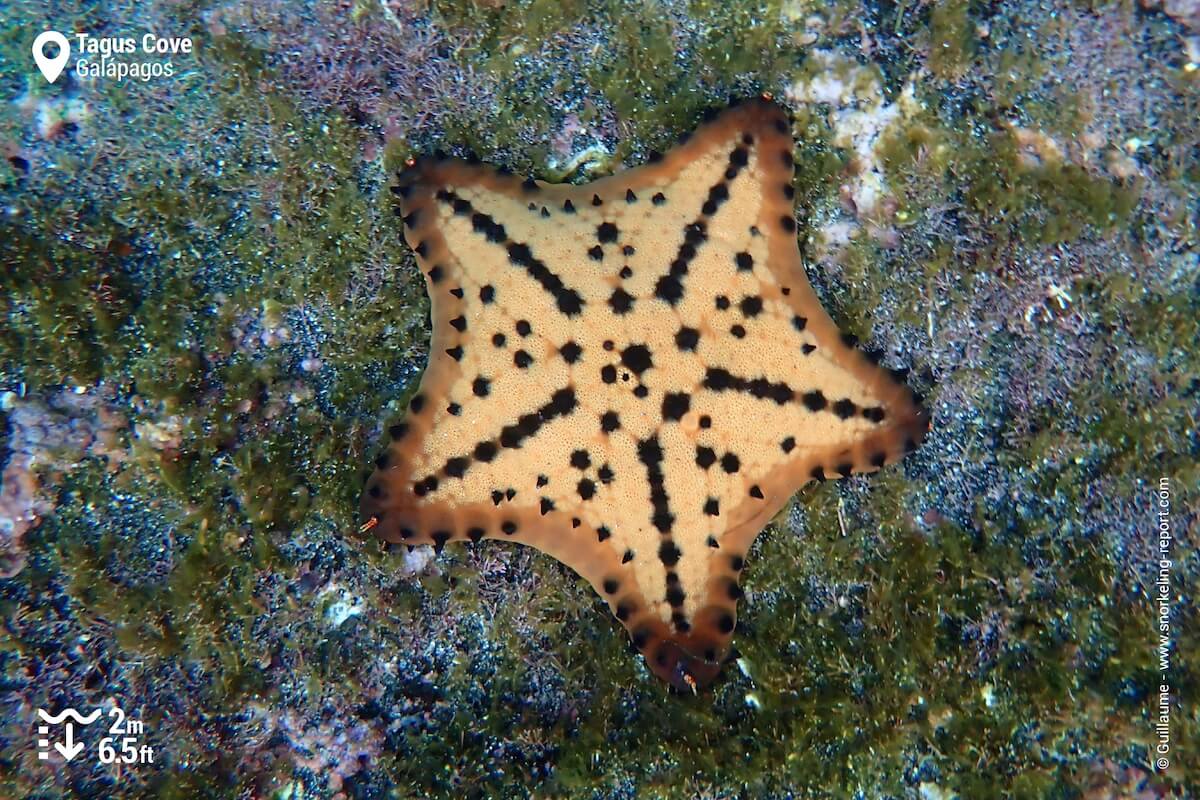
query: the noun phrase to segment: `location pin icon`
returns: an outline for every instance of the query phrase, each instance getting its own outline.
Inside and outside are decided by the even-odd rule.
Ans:
[[[60,76],[70,57],[69,42],[64,35],[56,31],[48,30],[38,35],[34,41],[32,48],[33,55],[37,66],[48,82],[53,83]],[[52,58],[47,57],[44,52],[46,45],[51,42],[58,44],[58,54]]]

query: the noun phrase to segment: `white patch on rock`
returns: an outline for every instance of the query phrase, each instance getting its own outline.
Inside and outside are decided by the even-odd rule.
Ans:
[[[331,583],[324,588],[318,596],[322,598],[327,598],[324,614],[326,621],[331,628],[338,628],[352,617],[360,615],[366,607],[361,597],[354,595],[339,584]]]
[[[889,191],[878,150],[879,144],[887,132],[920,110],[922,106],[915,96],[915,85],[910,79],[895,102],[886,104],[877,69],[859,64],[851,58],[833,51],[819,50],[810,54],[808,75],[799,79],[786,90],[786,98],[792,105],[825,104],[829,106],[828,120],[833,132],[832,144],[852,154],[851,173],[840,188],[840,195],[852,214],[841,214],[820,224],[815,233],[820,258],[835,256],[849,243],[863,220],[878,221],[884,200]]]
[[[424,572],[436,558],[436,553],[433,548],[427,545],[423,545],[414,548],[410,551],[404,553],[401,569],[401,575],[407,577]]]
[[[952,793],[946,791],[936,784],[928,782],[923,782],[919,784],[919,793],[921,800],[949,800],[957,796]]]

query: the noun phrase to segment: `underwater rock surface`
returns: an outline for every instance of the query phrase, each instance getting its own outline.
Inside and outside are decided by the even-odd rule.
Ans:
[[[250,2],[4,5],[0,23],[0,576],[0,797],[912,797],[1175,797],[1197,789],[1196,502],[1200,373],[1199,41],[1188,3],[679,1]],[[388,190],[406,160],[441,150],[549,181],[582,182],[645,162],[730,99],[765,93],[792,112],[798,239],[812,287],[838,326],[908,375],[934,419],[923,447],[883,473],[802,488],[749,551],[732,661],[705,693],[674,693],[652,676],[592,588],[546,555],[512,546],[386,547],[359,535],[355,513],[371,458],[408,405],[429,353],[428,298]],[[111,36],[191,37],[193,52],[138,56],[174,66],[150,80],[42,76],[29,56],[33,36],[46,29]],[[37,710],[120,708],[143,723],[153,763],[101,764],[91,730],[81,756],[38,758]]]

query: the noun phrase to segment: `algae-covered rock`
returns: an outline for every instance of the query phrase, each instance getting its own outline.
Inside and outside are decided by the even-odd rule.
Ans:
[[[0,7],[0,559],[1,797],[1183,797],[1194,793],[1198,762],[1195,511],[1200,290],[1195,12],[1187,3],[514,0],[20,3]],[[645,668],[590,587],[543,554],[494,542],[434,549],[379,546],[360,534],[356,506],[375,453],[404,416],[428,357],[430,304],[394,202],[395,172],[422,155],[470,157],[540,180],[583,182],[646,162],[733,99],[767,95],[791,111],[797,237],[811,284],[834,321],[925,394],[933,425],[920,449],[878,475],[805,486],[747,554],[732,662],[708,691],[672,693]],[[79,727],[80,756],[38,758],[37,713],[119,709],[142,724],[154,761],[101,763],[99,727]],[[172,63],[149,80],[79,77],[80,33],[134,41],[108,62]],[[71,35],[73,59],[53,84],[33,64],[32,38],[48,28]],[[143,34],[191,39],[190,52],[144,53]]]

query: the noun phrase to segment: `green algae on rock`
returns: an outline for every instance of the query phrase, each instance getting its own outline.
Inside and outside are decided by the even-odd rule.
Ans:
[[[31,93],[26,31],[65,26],[56,6],[19,0],[1,11],[0,71],[12,102],[0,103],[1,391],[52,410],[63,384],[114,406],[125,418],[112,459],[91,450],[29,471],[51,509],[23,537],[25,568],[0,584],[0,675],[14,708],[121,701],[144,710],[164,755],[161,769],[119,775],[121,790],[142,797],[450,797],[678,798],[748,796],[1169,796],[1188,793],[1200,768],[1194,748],[1178,747],[1163,774],[1151,762],[1156,685],[1148,509],[1160,474],[1177,489],[1174,629],[1197,629],[1195,518],[1198,298],[1194,201],[1200,174],[1193,133],[1200,79],[1193,33],[1165,14],[1181,4],[1089,2],[950,3],[897,2],[530,2],[92,4],[70,24],[191,33],[202,46],[194,66],[174,84],[57,84]],[[376,550],[347,536],[379,421],[399,415],[415,390],[428,336],[424,285],[392,218],[387,176],[407,155],[440,147],[545,179],[589,147],[611,153],[611,170],[666,148],[714,101],[766,90],[795,110],[798,233],[812,286],[838,325],[906,365],[938,414],[932,440],[896,471],[804,488],[749,553],[733,663],[700,698],[669,696],[647,674],[589,585],[532,548]],[[115,770],[79,760],[49,769],[29,746],[29,719],[16,711],[0,727],[0,795],[114,794]],[[1197,638],[1175,639],[1173,736],[1196,742]],[[899,111],[863,156],[845,122]],[[789,92],[854,75],[853,91],[827,101],[793,100]],[[333,628],[325,611],[344,589],[364,611]],[[856,207],[868,184],[881,188],[871,215]],[[82,104],[90,116],[65,126],[58,111]],[[8,461],[12,427],[0,422],[0,460]]]

